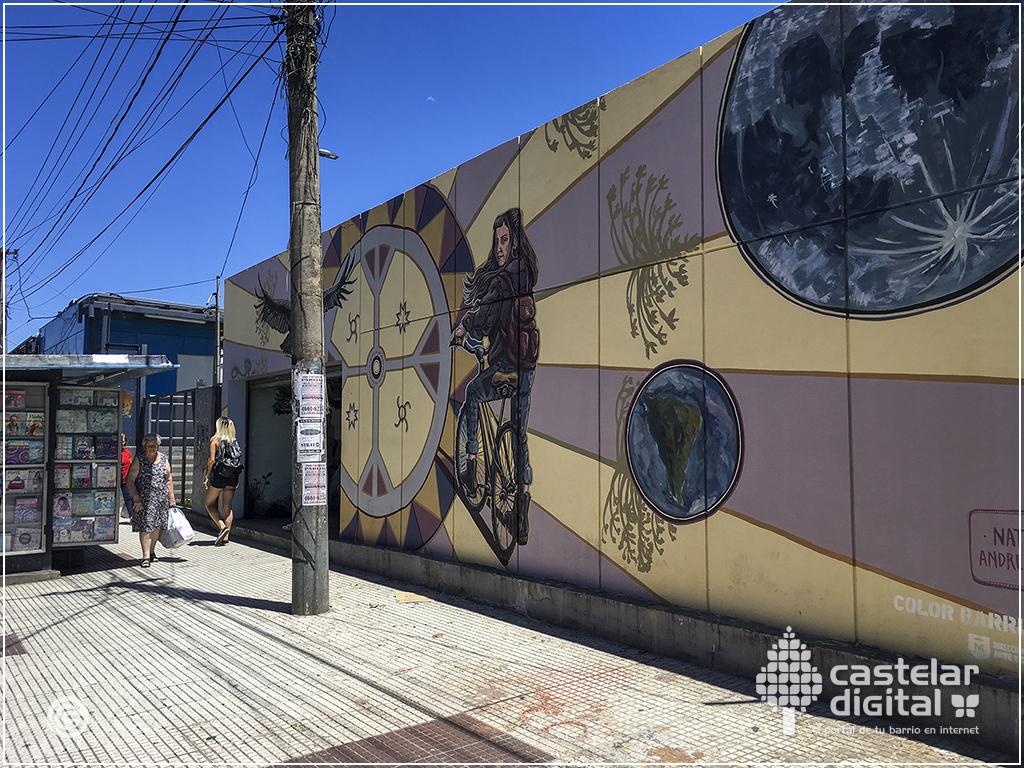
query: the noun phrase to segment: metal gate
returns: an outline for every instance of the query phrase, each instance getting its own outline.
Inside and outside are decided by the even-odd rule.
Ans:
[[[161,437],[161,451],[168,457],[179,506],[204,514],[205,494],[202,484],[207,462],[209,439],[215,431],[215,423],[220,410],[220,387],[205,387],[145,398],[143,413],[144,433],[155,433]]]

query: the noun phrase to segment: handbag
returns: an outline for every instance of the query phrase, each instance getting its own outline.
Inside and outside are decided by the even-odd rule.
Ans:
[[[172,507],[168,511],[166,523],[159,536],[159,541],[164,548],[173,549],[182,546],[194,537],[194,531],[188,520],[180,508]]]

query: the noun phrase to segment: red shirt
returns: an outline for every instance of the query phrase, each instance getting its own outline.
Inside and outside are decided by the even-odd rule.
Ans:
[[[127,475],[132,461],[132,456],[130,450],[124,447],[121,453],[121,483],[123,486],[126,482]]]

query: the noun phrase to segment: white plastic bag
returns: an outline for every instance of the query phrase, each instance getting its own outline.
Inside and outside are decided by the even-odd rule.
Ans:
[[[168,512],[167,522],[160,534],[159,540],[162,546],[169,549],[177,548],[183,545],[193,538],[194,532],[182,510],[176,507],[171,507]]]

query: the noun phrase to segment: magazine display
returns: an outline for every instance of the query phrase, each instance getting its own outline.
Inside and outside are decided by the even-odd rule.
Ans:
[[[14,529],[11,550],[13,552],[22,552],[37,551],[42,549],[42,530],[38,525],[33,527],[18,527]]]
[[[71,535],[70,539],[72,543],[79,542],[90,542],[93,540],[94,520],[91,518],[72,519],[70,530]]]
[[[34,523],[40,521],[39,512],[39,499],[34,497],[15,498],[14,517],[14,523]]]
[[[10,494],[26,493],[31,494],[40,494],[43,489],[43,469],[8,468],[6,478],[5,493]]]
[[[119,475],[119,466],[111,464],[95,464],[93,474],[93,488],[114,488],[118,487]]]
[[[84,543],[115,541],[117,537],[118,488],[120,481],[120,405],[122,401],[122,390],[61,386],[58,391],[58,405],[55,417],[55,454],[54,480],[53,529],[55,546],[80,546]]]
[[[3,443],[4,476],[2,490],[3,535],[0,556],[5,558],[23,554],[44,552],[47,545],[46,525],[49,514],[47,464],[50,450],[47,418],[50,396],[47,384],[34,382],[18,382],[12,385],[5,382],[4,395]]]

